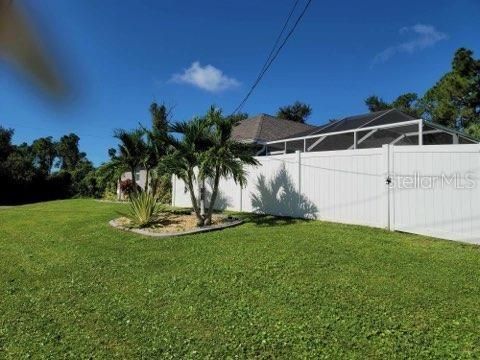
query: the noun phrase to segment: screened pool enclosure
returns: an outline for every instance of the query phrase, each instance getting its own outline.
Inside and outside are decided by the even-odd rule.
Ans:
[[[291,138],[267,142],[257,155],[270,155],[292,153],[296,151],[306,152],[374,148],[380,148],[383,144],[396,145],[434,145],[457,144],[466,144],[479,143],[476,140],[461,132],[444,127],[438,124],[419,119],[384,123],[381,117],[377,119],[348,119],[348,121],[339,121],[323,126],[311,133]]]

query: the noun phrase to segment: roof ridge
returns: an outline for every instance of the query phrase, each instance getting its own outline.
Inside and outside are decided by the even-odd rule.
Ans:
[[[275,116],[265,113],[259,113],[255,115],[248,118],[246,119],[251,119],[261,117],[259,118],[266,117],[275,117]]]
[[[316,125],[308,124],[309,123],[304,123],[297,121],[289,119],[281,118],[276,116],[272,116],[267,114],[267,116],[268,116],[274,119],[278,120],[285,121],[301,125],[313,127],[316,127]]]
[[[255,134],[255,139],[258,139],[261,133],[261,132],[263,125],[263,119],[265,115],[265,114],[262,113],[259,117],[260,117],[258,127],[257,125],[257,130]]]
[[[260,114],[255,115],[241,121],[253,120],[254,119],[259,119],[260,121],[265,120],[274,120],[278,121],[279,120],[297,124],[313,127],[317,127],[317,125],[309,124],[296,121],[279,117],[264,113],[260,113]]]

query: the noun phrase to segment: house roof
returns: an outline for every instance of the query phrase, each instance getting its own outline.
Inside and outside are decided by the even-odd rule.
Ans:
[[[310,125],[288,120],[277,118],[267,114],[259,114],[259,115],[240,121],[233,130],[232,137],[233,138],[240,141],[251,142],[264,142],[277,140],[296,136],[306,132],[310,133],[318,127]]]
[[[434,123],[427,122],[413,117],[396,109],[391,109],[348,117],[317,127],[312,131],[270,142],[267,144],[270,151],[318,151],[341,150],[355,148],[378,148],[385,144],[400,145],[414,145],[419,143],[419,125],[422,124],[423,132],[422,141],[424,145],[444,144],[460,143],[478,143],[478,141],[461,132],[446,128]],[[359,137],[356,142],[354,132]],[[459,135],[455,141],[454,134]]]
[[[334,132],[358,129],[363,127],[367,127],[390,124],[414,120],[415,118],[396,109],[387,109],[389,110],[384,110],[360,115],[350,116],[344,118],[316,128],[316,129],[307,135],[311,135]]]

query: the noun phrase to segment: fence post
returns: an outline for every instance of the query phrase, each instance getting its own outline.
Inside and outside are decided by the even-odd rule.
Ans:
[[[385,168],[384,175],[385,173],[384,180],[384,186],[387,186],[386,195],[386,210],[385,214],[386,218],[386,227],[388,230],[392,230],[391,217],[391,187],[390,185],[392,180],[390,170],[390,153],[391,149],[389,144],[382,145],[384,164],[384,170]]]
[[[298,190],[298,193],[301,194],[301,156],[301,152],[300,150],[296,150],[295,152],[297,160],[297,168],[298,166],[297,172],[298,178],[297,176],[298,182],[297,186]]]
[[[395,150],[395,146],[389,144],[389,178],[391,179],[391,183],[389,187],[389,197],[390,201],[389,206],[389,226],[391,231],[395,231],[395,191],[396,185],[395,180],[396,182],[395,175],[395,164],[394,160]]]
[[[385,183],[387,187],[387,209],[386,213],[387,219],[387,229],[391,231],[395,231],[395,179],[394,158],[395,146],[387,144],[382,146],[384,153],[384,159],[385,157],[384,165],[386,170]]]

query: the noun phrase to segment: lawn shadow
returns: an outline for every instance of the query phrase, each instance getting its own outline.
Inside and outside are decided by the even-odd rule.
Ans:
[[[252,223],[258,226],[276,226],[289,225],[296,224],[300,222],[309,222],[313,220],[309,219],[303,219],[288,217],[276,216],[272,215],[249,213],[232,213],[232,216],[238,218],[242,219],[246,223]]]
[[[304,195],[298,192],[290,176],[283,165],[271,180],[267,181],[264,175],[257,176],[256,191],[250,195],[252,207],[255,213],[266,215],[272,215],[289,218],[316,219],[318,211],[317,206]]]

